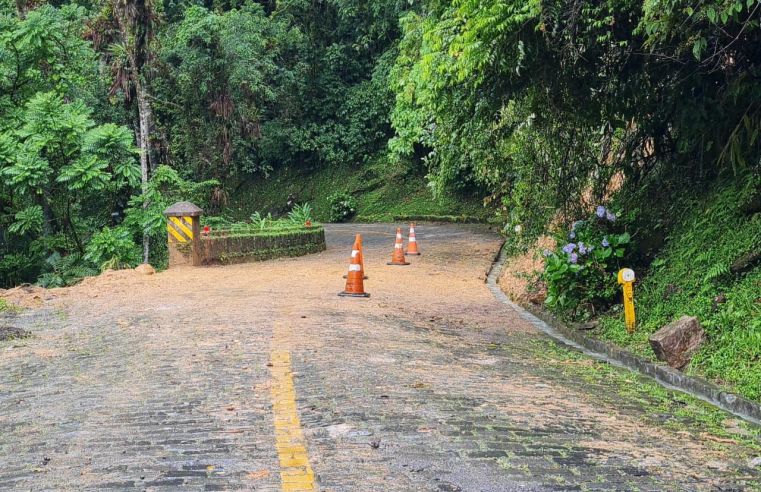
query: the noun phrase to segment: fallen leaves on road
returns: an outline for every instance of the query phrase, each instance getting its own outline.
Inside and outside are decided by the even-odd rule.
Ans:
[[[716,437],[711,435],[707,433],[701,433],[701,435],[700,435],[702,439],[707,440],[718,443],[727,444],[737,444],[736,440],[730,439],[725,439]]]

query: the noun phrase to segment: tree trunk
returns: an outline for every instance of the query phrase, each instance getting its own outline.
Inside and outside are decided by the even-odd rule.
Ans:
[[[26,20],[25,19],[27,8],[27,1],[25,0],[15,0],[15,2],[18,18],[22,21]]]
[[[141,151],[140,158],[142,177],[142,191],[145,196],[149,178],[150,164],[150,150],[149,145],[150,131],[150,125],[152,113],[151,108],[146,96],[144,85],[139,82],[135,84],[137,93],[138,105],[138,110],[140,129],[140,139],[139,137]],[[148,232],[144,230],[143,241],[143,263],[149,263],[150,241],[150,237]],[[144,211],[148,208],[149,203],[146,199],[143,204]]]
[[[52,235],[57,228],[55,227],[56,221],[56,216],[45,194],[50,190],[45,190],[45,193],[35,193],[33,198],[34,204],[41,206],[43,213],[43,236],[48,237]]]
[[[142,176],[142,191],[144,198],[143,209],[147,210],[149,203],[146,197],[149,177],[152,171],[150,137],[153,121],[152,109],[149,102],[149,86],[145,80],[143,69],[150,57],[150,50],[149,41],[153,38],[152,29],[155,18],[151,8],[151,3],[144,0],[115,0],[114,5],[115,19],[121,32],[123,42],[127,47],[130,69],[130,77],[137,95],[139,127],[139,143],[141,151],[140,160]],[[150,239],[149,231],[145,230],[143,237],[143,263],[149,263]]]

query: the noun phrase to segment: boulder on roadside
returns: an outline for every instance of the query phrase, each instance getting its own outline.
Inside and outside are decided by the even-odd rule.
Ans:
[[[748,272],[754,268],[761,260],[761,250],[757,249],[746,253],[741,256],[732,263],[730,267],[730,271],[735,274]]]
[[[747,201],[740,206],[741,211],[748,215],[751,215],[755,213],[761,212],[761,191],[757,190]]]
[[[135,268],[134,271],[139,274],[144,275],[152,275],[156,273],[155,269],[149,264],[145,263],[147,264],[142,264]]]
[[[649,342],[658,359],[667,362],[670,366],[680,370],[686,366],[698,349],[704,338],[704,330],[696,317],[684,316],[678,320],[662,328],[650,337]]]

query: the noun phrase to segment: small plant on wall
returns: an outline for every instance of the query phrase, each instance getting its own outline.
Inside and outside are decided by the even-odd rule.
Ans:
[[[357,206],[357,200],[350,194],[346,192],[338,192],[333,194],[328,198],[330,206],[330,214],[329,218],[330,222],[344,222],[349,220],[356,214]]]
[[[294,224],[298,225],[302,225],[311,224],[312,220],[311,215],[312,209],[310,203],[306,203],[302,205],[295,205],[292,211],[288,215],[290,221]]]

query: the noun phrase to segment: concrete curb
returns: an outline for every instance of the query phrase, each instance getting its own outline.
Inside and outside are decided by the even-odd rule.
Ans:
[[[686,393],[722,409],[736,416],[757,424],[761,424],[761,404],[724,391],[714,384],[698,377],[688,376],[669,366],[657,364],[602,341],[587,337],[548,314],[539,310],[528,311],[510,300],[501,290],[496,282],[505,266],[507,256],[501,251],[487,277],[487,285],[497,299],[512,308],[523,318],[545,334],[592,357],[645,375],[653,379],[664,387]]]

